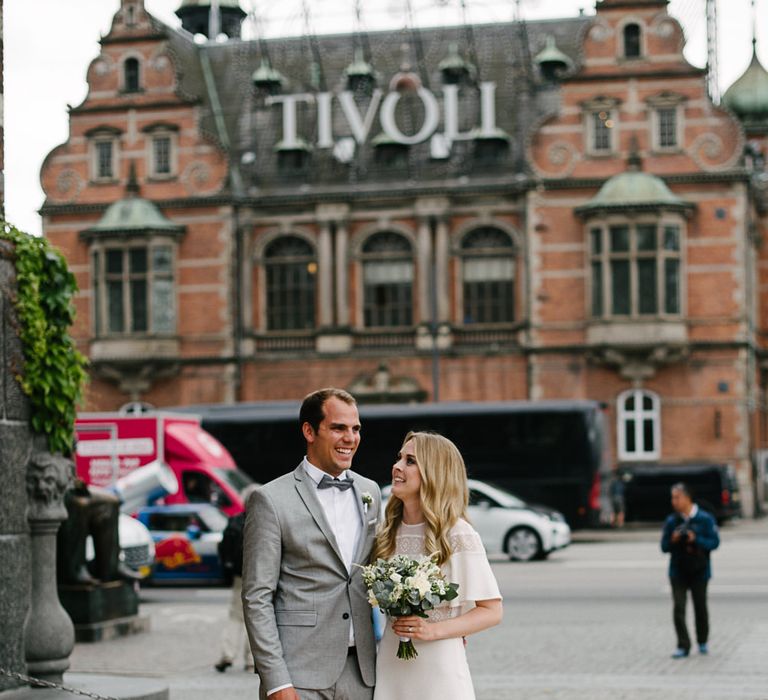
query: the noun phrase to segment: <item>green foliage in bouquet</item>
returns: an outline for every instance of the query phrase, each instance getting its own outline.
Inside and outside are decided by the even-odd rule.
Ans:
[[[17,288],[14,305],[19,323],[19,335],[23,346],[24,364],[17,377],[23,391],[28,395],[31,405],[31,423],[33,431],[46,435],[50,451],[68,454],[72,451],[76,406],[81,399],[86,376],[87,359],[75,348],[69,329],[74,319],[73,297],[77,290],[75,279],[61,254],[50,246],[46,239],[26,234],[4,222],[0,228],[0,238],[13,244],[13,253],[6,247],[0,249],[3,255],[14,261],[17,280]]]
[[[379,559],[374,563],[363,568],[362,577],[368,589],[369,602],[374,607],[378,606],[383,612],[392,617],[401,617],[413,615],[423,618],[428,618],[428,611],[432,610],[444,601],[450,601],[458,597],[458,584],[447,582],[441,570],[435,562],[435,556],[416,559],[403,555],[397,555],[388,560]],[[401,638],[397,654],[398,659],[414,659],[418,654],[412,641],[407,638]]]

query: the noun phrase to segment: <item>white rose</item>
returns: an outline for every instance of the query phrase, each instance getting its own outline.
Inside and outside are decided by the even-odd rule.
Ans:
[[[402,578],[400,574],[396,572],[393,572],[390,576],[390,580],[397,584],[401,582]]]

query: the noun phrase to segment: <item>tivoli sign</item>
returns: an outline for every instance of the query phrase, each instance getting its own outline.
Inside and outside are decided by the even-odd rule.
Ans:
[[[364,113],[359,108],[351,91],[344,91],[335,95],[329,92],[313,94],[306,93],[267,97],[266,105],[282,105],[282,129],[281,150],[301,149],[307,141],[297,133],[297,104],[315,104],[317,115],[317,138],[315,146],[320,149],[332,149],[339,160],[348,161],[354,153],[355,145],[362,145],[368,138],[377,116],[382,131],[394,142],[409,145],[420,143],[431,138],[432,156],[439,158],[448,156],[453,142],[477,137],[492,138],[500,136],[496,124],[495,97],[496,83],[484,82],[479,84],[480,110],[480,124],[471,130],[462,132],[459,127],[459,86],[446,84],[442,90],[442,132],[438,134],[441,112],[437,97],[428,89],[420,86],[414,93],[423,105],[424,117],[420,128],[412,134],[404,134],[395,121],[395,113],[402,94],[395,90],[385,94],[376,88]],[[334,140],[332,103],[335,98],[338,102],[352,136]]]

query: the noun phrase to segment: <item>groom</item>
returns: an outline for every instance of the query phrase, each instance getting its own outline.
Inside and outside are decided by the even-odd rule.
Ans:
[[[380,507],[380,492],[377,484],[349,470],[360,440],[360,421],[355,399],[346,391],[330,388],[313,392],[304,399],[298,419],[306,442],[306,456],[297,469],[257,489],[248,500],[244,537],[243,600],[245,619],[256,669],[261,679],[260,698],[274,700],[372,700],[375,671],[375,645],[369,603],[357,564],[366,564],[371,551]]]

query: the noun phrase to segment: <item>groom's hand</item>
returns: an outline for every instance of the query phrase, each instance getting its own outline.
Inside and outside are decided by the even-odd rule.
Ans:
[[[294,687],[289,687],[280,690],[268,696],[268,700],[300,700],[299,696],[297,692]]]

